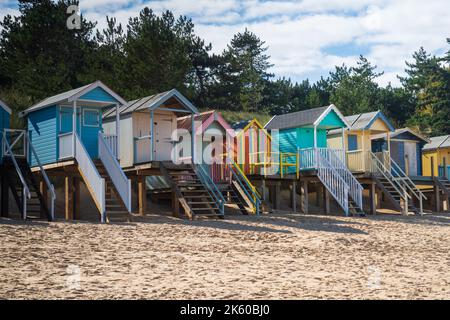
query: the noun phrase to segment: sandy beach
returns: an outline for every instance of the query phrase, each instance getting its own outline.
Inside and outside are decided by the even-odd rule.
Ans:
[[[0,218],[0,299],[38,299],[117,299],[121,298],[168,299],[378,299],[450,299],[450,215],[410,216],[379,215],[374,217],[352,218],[329,216],[279,214],[259,217],[231,216],[222,221],[187,221],[161,216],[146,216],[141,222],[119,225],[105,225],[84,222],[70,223],[22,222]]]

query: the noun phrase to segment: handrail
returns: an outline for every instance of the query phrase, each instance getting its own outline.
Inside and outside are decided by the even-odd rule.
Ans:
[[[26,198],[31,199],[31,194],[24,178],[12,151],[12,150],[7,140],[6,135],[7,134],[3,134],[3,144],[6,148],[5,151],[10,151],[9,152],[9,154],[5,152],[4,156],[10,156],[13,162],[15,168],[23,187],[22,193],[23,195],[22,216],[23,219],[25,220],[27,217],[26,202]]]
[[[402,198],[404,198],[404,194],[403,192],[399,190],[399,188],[403,189],[403,187],[394,178],[390,172],[385,166],[378,158],[373,152],[369,151],[372,159],[372,164],[377,166],[378,170],[377,171],[381,173],[390,183],[395,189]],[[406,194],[407,197],[411,199],[410,195]]]
[[[52,201],[51,202],[51,207],[50,211],[52,219],[53,221],[55,218],[55,205],[56,195],[54,186],[50,181],[43,167],[31,141],[28,134],[26,134],[26,136],[27,142],[32,153],[33,154],[41,173],[47,186],[47,188],[50,192]],[[46,198],[45,201],[47,200]]]
[[[255,186],[253,186],[246,176],[236,163],[233,160],[233,159],[227,156],[227,163],[230,167],[232,175],[236,177],[237,182],[239,183],[244,192],[252,203],[253,204],[256,215],[259,215],[260,208],[261,202],[261,198]],[[245,184],[252,193],[252,195],[250,195],[244,185]]]
[[[314,160],[318,173],[317,175],[327,189],[333,196],[337,201],[339,205],[343,208],[347,217],[349,214],[348,195],[349,187],[345,181],[341,176],[326,158],[322,156],[317,148],[312,148],[313,150],[315,160]]]
[[[215,202],[219,204],[219,209],[221,213],[221,215],[224,215],[224,208],[225,200],[222,194],[215,183],[212,180],[205,170],[202,165],[195,165],[196,169],[197,169],[198,175],[202,181],[207,187],[210,192],[211,196],[214,198]]]
[[[131,181],[127,178],[109,145],[105,140],[105,136],[100,130],[98,134],[99,146],[99,157],[108,173],[119,194],[129,213],[131,212]]]
[[[344,151],[340,150],[335,151],[334,149],[322,148],[318,148],[319,152],[323,156],[328,160],[331,166],[335,168],[337,172],[344,180],[347,184],[349,188],[349,193],[351,197],[355,202],[357,206],[361,209],[363,209],[363,196],[362,198],[363,187],[353,175],[335,152]]]
[[[86,184],[90,190],[93,196],[97,206],[101,214],[102,222],[106,222],[105,209],[105,181],[99,174],[92,160],[77,133],[75,133],[75,157]]]

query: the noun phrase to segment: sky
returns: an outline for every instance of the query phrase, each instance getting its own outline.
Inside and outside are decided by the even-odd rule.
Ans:
[[[266,42],[273,67],[271,71],[278,77],[286,77],[296,81],[307,79],[315,81],[328,74],[337,65],[355,65],[358,55],[363,54],[384,73],[377,81],[382,87],[390,83],[395,86],[399,85],[398,75],[404,75],[405,61],[410,61],[412,54],[422,46],[430,53],[441,55],[450,49],[446,41],[450,36],[450,4],[448,0],[283,0],[94,0],[80,0],[80,10],[85,17],[98,22],[98,27],[102,28],[106,23],[106,15],[112,16],[125,25],[129,17],[137,16],[141,9],[148,6],[158,13],[168,10],[173,11],[176,16],[185,15],[193,19],[197,34],[213,45],[213,51],[219,53],[224,50],[234,34],[249,29]],[[9,13],[17,13],[17,1],[7,0],[0,0],[0,18]]]

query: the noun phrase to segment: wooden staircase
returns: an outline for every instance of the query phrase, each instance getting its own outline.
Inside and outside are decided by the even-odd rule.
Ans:
[[[194,219],[198,217],[212,217],[223,218],[223,214],[220,209],[218,204],[209,190],[202,181],[192,165],[178,165],[161,163],[160,168],[162,175],[166,178],[175,194],[178,201],[185,215],[190,219]]]
[[[51,214],[47,206],[39,189],[39,185],[32,172],[26,158],[16,158],[17,163],[21,174],[24,179],[30,194],[30,199],[24,199],[24,187],[21,181],[18,173],[11,158],[9,157],[4,157],[3,170],[3,174],[6,180],[8,189],[11,190],[13,197],[19,209],[23,216],[22,218],[31,219],[46,219],[49,221],[53,220]],[[3,201],[9,201],[7,195]],[[2,204],[2,207],[5,208],[6,204]]]
[[[363,217],[366,215],[362,208],[360,208],[350,196],[349,198],[349,214],[355,216],[357,216],[355,215]]]
[[[448,197],[450,197],[450,181],[445,177],[435,177],[434,179],[436,183],[442,190],[444,194]]]
[[[105,204],[106,222],[110,223],[115,222],[131,222],[131,216],[127,210],[126,207],[118,193],[101,160],[95,160],[94,164],[97,170],[100,175],[105,181]]]
[[[236,187],[236,182],[233,181],[232,183],[226,182],[219,184],[218,186],[223,196],[226,201],[226,204],[235,205],[237,206],[243,215],[248,215],[250,211],[247,197],[243,193],[241,189]]]
[[[385,177],[379,176],[375,176],[374,178],[376,182],[377,186],[383,193],[392,205],[394,206],[396,210],[401,211],[405,211],[401,204],[405,200],[405,196],[400,194],[395,186]],[[420,210],[415,206],[410,199],[408,202],[408,212],[413,212],[420,215]]]

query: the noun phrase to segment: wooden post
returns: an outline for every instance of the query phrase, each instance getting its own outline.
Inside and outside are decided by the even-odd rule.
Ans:
[[[192,164],[195,164],[195,141],[196,137],[195,118],[195,114],[192,113],[191,116],[191,154],[191,158]]]
[[[436,213],[440,213],[441,212],[440,201],[440,190],[439,188],[435,183],[434,187],[434,191],[435,209]]]
[[[376,187],[375,183],[371,183],[370,186],[369,194],[370,204],[370,212],[372,215],[376,215],[377,207],[377,198]]]
[[[331,211],[330,208],[330,194],[326,188],[324,187],[323,186],[324,203],[324,210],[325,214],[329,215]]]
[[[120,159],[120,138],[119,140],[120,134],[120,119],[119,108],[119,104],[116,104],[115,108],[116,112],[116,129],[115,127],[116,133],[116,153],[117,151],[116,158],[119,159]]]
[[[74,193],[73,182],[73,178],[69,176],[66,176],[65,179],[65,219],[68,220],[73,220],[74,215]]]
[[[80,213],[81,193],[81,188],[80,190],[81,182],[80,184],[81,181],[79,177],[75,177],[73,178],[74,194],[74,203],[73,218],[74,220],[79,219],[81,219]]]
[[[179,216],[179,201],[177,196],[175,192],[172,192],[172,206],[173,216],[178,218]]]
[[[275,201],[274,205],[275,209],[280,209],[281,197],[281,193],[280,195],[281,189],[281,183],[279,182],[277,182],[274,187],[274,193]]]
[[[293,180],[290,189],[291,187],[291,194],[290,192],[291,198],[291,207],[293,212],[296,213],[296,197],[297,193],[296,186],[296,182],[297,181]]]
[[[8,217],[9,211],[9,186],[5,175],[4,173],[1,177],[1,216],[4,217]]]
[[[316,187],[316,206],[320,208],[322,203],[323,197],[323,192],[322,194],[323,188],[324,187],[320,184],[317,184]]]
[[[308,206],[309,208],[308,199],[308,182],[306,181],[301,181],[301,210],[304,214],[308,214]]]
[[[72,149],[73,157],[75,157],[76,153],[76,146],[75,148],[76,142],[76,132],[77,114],[77,105],[76,100],[73,101],[73,105],[72,126],[72,133],[73,135],[72,140],[73,146],[72,144]]]
[[[266,183],[265,179],[262,179],[262,200],[265,201],[266,201]]]
[[[48,199],[47,186],[43,178],[39,180],[39,188],[43,201],[43,205],[47,208],[49,209],[48,204]],[[43,210],[40,211],[43,212]]]
[[[147,198],[146,181],[146,177],[144,176],[138,176],[138,200],[139,214],[141,215],[145,215],[147,208]]]
[[[150,143],[150,161],[153,161],[154,157],[154,147],[155,143],[154,126],[154,113],[153,109],[150,113],[150,136],[151,134]]]

